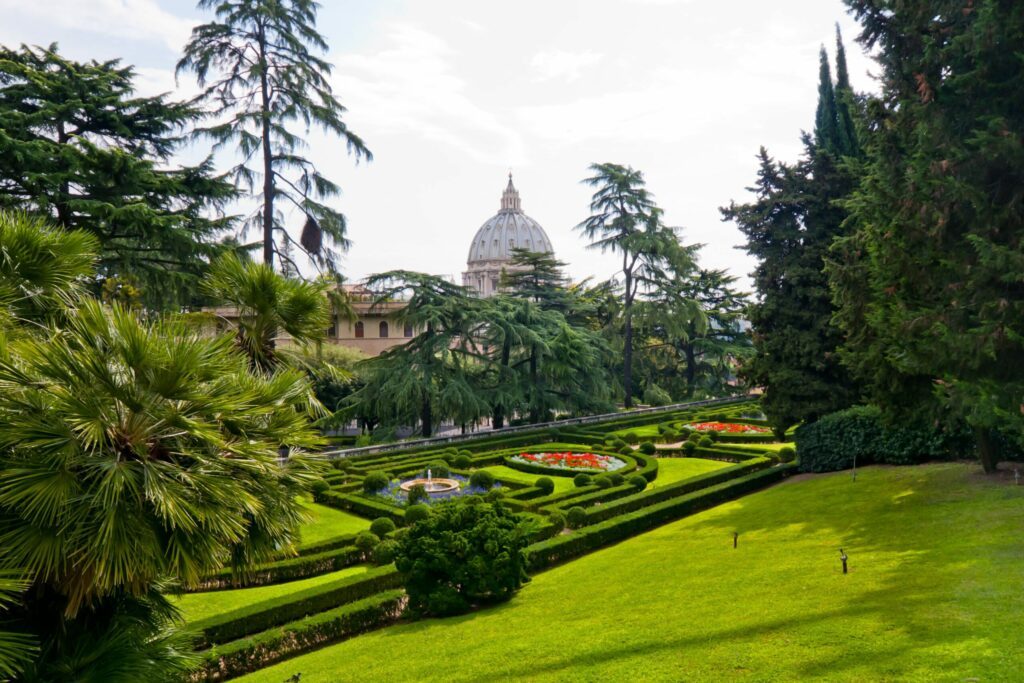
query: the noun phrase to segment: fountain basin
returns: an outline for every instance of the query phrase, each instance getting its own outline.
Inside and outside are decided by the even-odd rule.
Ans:
[[[451,492],[459,489],[460,483],[458,480],[446,478],[417,478],[400,483],[399,488],[407,493],[411,488],[421,484],[429,495],[436,495]]]

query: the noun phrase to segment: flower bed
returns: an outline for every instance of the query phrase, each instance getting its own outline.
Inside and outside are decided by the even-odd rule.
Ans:
[[[510,462],[553,469],[587,473],[596,472],[611,472],[621,469],[628,464],[623,460],[609,455],[599,455],[591,453],[556,452],[524,453],[509,458]]]
[[[771,434],[770,428],[755,425],[736,423],[726,423],[714,421],[715,422],[705,422],[693,423],[685,425],[696,431],[703,432],[716,431],[723,434]]]

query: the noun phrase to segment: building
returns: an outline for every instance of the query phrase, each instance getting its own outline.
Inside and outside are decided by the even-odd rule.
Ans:
[[[510,172],[507,186],[502,196],[499,212],[484,223],[477,232],[470,246],[467,262],[467,269],[463,274],[463,285],[473,290],[481,297],[491,297],[498,290],[502,271],[509,269],[514,249],[518,248],[530,251],[553,254],[551,242],[541,225],[522,211],[520,195],[514,186]]]

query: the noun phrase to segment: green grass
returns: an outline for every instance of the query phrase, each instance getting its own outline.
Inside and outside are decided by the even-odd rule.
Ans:
[[[795,449],[795,444],[791,442],[777,442],[773,443],[760,443],[754,444],[732,443],[721,443],[720,445],[725,448],[754,451],[756,452],[773,451],[778,451],[786,447],[790,447]]]
[[[679,680],[1020,681],[1024,632],[1024,488],[984,481],[971,465],[945,464],[916,467],[862,469],[855,484],[847,472],[797,479],[669,525],[539,575],[511,603],[460,617],[406,624],[364,635],[288,661],[243,679],[249,683],[277,683],[300,671],[303,683],[376,680],[405,681],[557,680],[562,681]],[[850,553],[850,575],[840,573],[839,547]],[[732,531],[740,531],[738,550],[732,548]]]
[[[639,437],[659,436],[658,425],[656,424],[650,424],[641,426],[613,431],[608,435],[614,437],[623,437],[627,434],[632,433]]]
[[[548,476],[554,483],[555,487],[554,491],[559,492],[573,488],[572,476],[563,476],[554,474],[546,475],[535,474],[524,472],[502,465],[485,467],[480,469],[490,472],[498,479],[516,483],[520,483],[532,486],[539,477]]]
[[[339,510],[307,501],[303,501],[303,506],[312,517],[311,521],[301,525],[301,546],[308,546],[332,539],[339,536],[357,533],[370,527],[370,520]]]
[[[648,488],[655,488],[686,479],[709,472],[733,466],[735,463],[695,458],[658,458],[658,474],[656,480],[650,484]]]
[[[316,577],[281,584],[233,590],[216,591],[181,595],[171,598],[172,602],[181,610],[186,621],[191,622],[235,610],[248,605],[324,584],[343,578],[367,572],[368,565],[351,567]]]

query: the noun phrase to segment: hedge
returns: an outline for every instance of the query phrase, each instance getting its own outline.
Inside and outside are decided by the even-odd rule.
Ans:
[[[576,506],[588,507],[598,503],[604,503],[618,499],[636,493],[637,489],[633,485],[624,484],[603,489],[599,488],[595,491],[566,500],[559,504],[548,506],[541,510],[561,510],[563,511],[569,507]]]
[[[223,570],[204,579],[200,585],[184,592],[204,592],[217,590],[270,585],[316,576],[349,567],[362,561],[362,553],[352,545],[341,548],[311,555],[304,555],[260,565],[245,573],[236,576],[230,569]]]
[[[718,470],[653,489],[638,492],[617,499],[599,507],[595,507],[587,509],[587,524],[599,523],[612,517],[644,508],[685,494],[717,485],[732,479],[741,478],[755,471],[769,467],[771,463],[767,458],[757,460]],[[632,492],[635,488],[629,487]]]
[[[362,575],[346,577],[339,580],[276,598],[255,603],[227,613],[215,615],[188,625],[199,632],[196,642],[197,650],[230,641],[302,618],[306,615],[322,612],[350,603],[387,590],[402,587],[403,577],[392,565],[372,569]]]
[[[731,500],[780,480],[795,470],[795,464],[765,470],[731,481],[653,505],[631,513],[620,515],[607,521],[577,530],[568,535],[562,535],[527,547],[529,571],[537,571],[590,552],[683,517]]]
[[[971,446],[970,436],[966,429],[941,430],[928,425],[902,426],[886,426],[881,410],[873,406],[858,406],[828,415],[813,423],[800,426],[796,431],[796,444],[801,470],[807,472],[835,471],[852,467],[856,458],[856,465],[879,463],[903,465],[953,457],[968,452]]]
[[[331,507],[352,512],[371,519],[383,516],[389,517],[399,525],[404,523],[404,509],[358,495],[330,491],[321,495],[322,504]]]
[[[402,616],[406,600],[403,590],[392,590],[340,607],[304,618],[263,632],[254,636],[211,649],[207,654],[202,668],[192,673],[189,679],[194,682],[218,681],[248,673],[301,653],[394,623]]]

